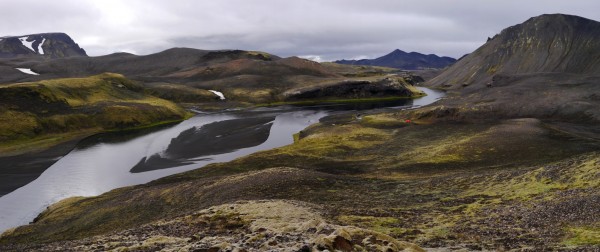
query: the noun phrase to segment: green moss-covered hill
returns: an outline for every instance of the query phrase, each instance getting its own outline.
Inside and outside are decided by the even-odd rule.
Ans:
[[[0,86],[0,138],[2,153],[6,154],[35,146],[40,147],[57,143],[78,136],[91,134],[97,132],[148,126],[167,121],[180,120],[186,117],[186,112],[177,105],[172,102],[146,94],[141,86],[118,74],[105,73],[99,75],[82,78],[72,78],[45,80],[36,82],[20,83]]]

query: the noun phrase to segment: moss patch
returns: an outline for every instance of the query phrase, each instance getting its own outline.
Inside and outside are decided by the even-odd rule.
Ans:
[[[573,227],[573,228],[567,228],[568,238],[563,241],[564,244],[573,246],[586,245],[600,245],[600,228],[584,227]]]
[[[579,164],[573,165],[563,170],[552,169],[552,167],[542,167],[514,176],[507,180],[501,176],[488,178],[480,183],[474,184],[473,189],[465,191],[465,195],[471,196],[477,195],[500,196],[507,200],[517,199],[528,200],[535,196],[553,191],[569,190],[587,188],[600,188],[600,158],[595,158]]]

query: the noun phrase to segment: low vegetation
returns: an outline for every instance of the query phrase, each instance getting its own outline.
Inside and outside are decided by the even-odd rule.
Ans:
[[[180,84],[170,83],[149,83],[145,84],[146,92],[151,95],[167,100],[178,103],[197,103],[214,102],[219,98],[216,95],[207,90],[203,89],[199,89]]]
[[[66,199],[49,207],[30,224],[9,230],[0,236],[0,251],[76,250],[177,250],[226,251],[241,247],[259,250],[292,248],[296,251],[326,250],[355,251],[420,251],[424,248],[453,250],[597,251],[600,241],[600,157],[598,62],[597,52],[598,22],[577,17],[554,14],[532,18],[523,24],[509,27],[425,85],[450,90],[447,97],[428,107],[391,113],[347,114],[330,116],[294,135],[293,144],[159,179],[146,184],[116,189],[98,196]],[[203,99],[205,90],[214,88],[240,104],[315,101],[363,98],[381,91],[380,87],[404,87],[405,97],[415,97],[414,86],[420,79],[384,68],[321,64],[293,57],[284,59],[258,52],[173,49],[155,55],[126,57],[134,62],[143,60],[147,69],[122,61],[120,67],[140,79],[161,81],[170,80],[186,86],[151,86],[147,92],[177,101]],[[139,85],[118,75],[104,74],[82,79],[65,79],[8,85],[0,88],[0,141],[16,146],[24,141],[51,142],[74,132],[118,129],[148,125],[160,121],[181,119],[187,115],[173,103],[147,95]],[[91,60],[86,64],[71,64],[65,71],[95,65]],[[574,41],[572,46],[548,46],[568,41]],[[389,93],[384,93],[376,98],[388,99]],[[543,46],[530,47],[532,40]],[[81,62],[80,57],[66,61]]]
[[[0,145],[3,155],[11,151],[24,150],[37,145],[41,142],[51,145],[53,141],[59,142],[95,132],[141,127],[146,127],[170,121],[180,120],[190,115],[187,112],[172,102],[146,94],[141,86],[125,78],[121,75],[108,73],[84,78],[75,78],[47,80],[36,82],[11,84],[0,87]]]
[[[597,227],[589,223],[599,223],[597,204],[600,197],[597,192],[600,167],[598,143],[593,139],[574,137],[553,129],[551,123],[532,119],[512,119],[474,123],[434,121],[427,123],[406,122],[412,113],[400,112],[362,117],[350,116],[327,118],[299,133],[294,144],[276,149],[261,152],[226,163],[215,164],[196,170],[160,179],[149,184],[119,189],[97,197],[65,201],[43,213],[34,224],[18,228],[7,233],[0,240],[2,244],[34,243],[86,238],[95,235],[102,235],[91,239],[101,239],[116,230],[127,230],[148,224],[154,227],[165,220],[222,204],[230,204],[241,200],[278,199],[310,203],[309,207],[337,225],[349,225],[384,234],[394,239],[416,243],[423,247],[448,247],[474,249],[504,250],[530,246],[541,249],[577,247],[583,249],[596,245]],[[353,239],[347,239],[351,245],[361,245]],[[232,229],[244,233],[242,227]]]

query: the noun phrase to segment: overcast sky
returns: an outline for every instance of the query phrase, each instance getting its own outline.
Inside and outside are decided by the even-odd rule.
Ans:
[[[323,60],[370,58],[381,56],[397,48],[406,51],[437,54],[443,56],[459,57],[474,50],[492,36],[509,26],[520,23],[531,17],[546,13],[560,13],[576,15],[600,21],[600,0],[505,0],[501,1],[477,0],[361,0],[161,0],[51,0],[1,0],[0,15],[2,22],[0,35],[20,35],[45,32],[66,32],[90,55],[101,55],[122,51],[138,54],[148,54],[174,47],[189,47],[203,49],[237,49],[265,51],[282,56],[301,56]]]

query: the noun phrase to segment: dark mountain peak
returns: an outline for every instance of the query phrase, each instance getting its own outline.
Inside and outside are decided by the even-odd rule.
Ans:
[[[514,39],[519,37],[519,35],[538,36],[547,37],[550,35],[561,34],[565,35],[581,32],[588,33],[586,32],[591,32],[598,28],[598,22],[593,20],[573,15],[557,14],[544,14],[539,16],[533,17],[520,24],[514,25],[502,30],[500,34],[494,37],[494,39],[499,37],[505,39]]]
[[[565,14],[556,13],[554,14],[544,14],[534,17],[530,18],[522,24],[526,25],[532,23],[542,23],[546,22],[557,23],[574,23],[572,24],[581,23],[587,23],[596,22],[596,21],[582,17],[578,16]]]
[[[378,58],[374,59],[350,60],[342,60],[334,62],[339,64],[360,65],[380,66],[410,70],[430,68],[443,68],[455,62],[455,59],[448,57],[440,57],[434,54],[427,55],[416,52],[412,52],[408,53],[399,49],[395,49],[394,51]]]
[[[431,81],[433,85],[451,88],[457,88],[490,82],[494,75],[503,74],[520,74],[546,72],[586,74],[600,74],[600,22],[576,16],[559,14],[547,14],[531,18],[523,23],[508,27],[488,41],[474,52],[462,58],[450,68]]]
[[[407,54],[406,52],[399,49],[395,49],[395,50],[388,54],[389,55],[400,55]]]
[[[0,38],[0,58],[27,57],[46,57],[57,58],[77,56],[87,56],[86,52],[75,43],[71,37],[64,33],[60,33],[47,33],[31,34],[19,36],[6,36]]]

